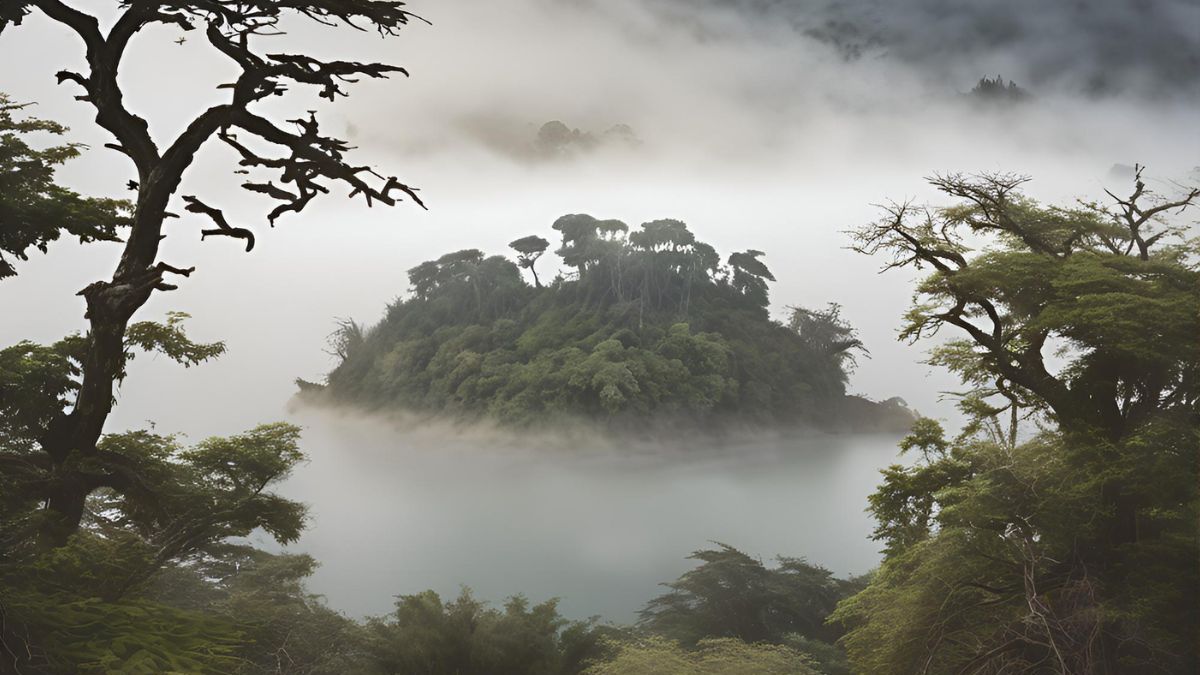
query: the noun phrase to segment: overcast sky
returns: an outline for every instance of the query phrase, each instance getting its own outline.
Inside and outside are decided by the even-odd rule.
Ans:
[[[361,146],[357,157],[422,189],[428,213],[409,203],[371,210],[334,194],[269,230],[262,215],[272,206],[237,190],[231,153],[215,145],[205,150],[180,191],[225,208],[232,220],[257,230],[260,245],[249,255],[232,239],[198,240],[203,221],[191,216],[169,223],[161,259],[199,270],[174,293],[157,294],[138,316],[153,319],[172,309],[191,312],[194,338],[227,340],[230,355],[186,374],[160,359],[139,358],[109,429],[143,425],[146,419],[196,435],[231,432],[281,416],[295,376],[318,380],[331,364],[321,347],[337,316],[373,324],[389,301],[406,292],[405,269],[463,246],[503,253],[507,242],[530,233],[551,237],[550,223],[563,213],[582,212],[638,223],[662,217],[679,218],[721,251],[761,248],[776,276],[772,306],[841,304],[872,352],[852,379],[852,390],[881,399],[899,394],[927,414],[947,414],[937,395],[954,381],[919,363],[924,348],[897,344],[895,336],[913,281],[902,272],[876,276],[879,263],[847,251],[845,231],[877,216],[876,204],[889,199],[933,198],[921,178],[937,171],[1007,170],[1031,174],[1030,193],[1049,202],[1100,196],[1103,185],[1125,189],[1109,170],[1115,164],[1147,163],[1152,184],[1164,189],[1200,164],[1200,134],[1196,133],[1200,7],[1194,0],[1144,0],[1133,2],[905,2],[815,3],[760,0],[462,0],[409,5],[433,25],[414,23],[397,38],[296,24],[287,37],[269,38],[269,49],[392,62],[410,69],[411,78],[364,82],[333,106],[300,92],[263,108],[280,120],[316,108],[327,127]],[[82,52],[73,36],[36,14],[0,37],[1,91],[38,105],[31,112],[69,124],[73,137],[95,148],[60,172],[64,181],[87,194],[120,196],[131,173],[70,88],[53,84],[56,70],[80,67]],[[216,86],[234,74],[197,33],[178,46],[176,28],[149,29],[134,42],[120,77],[130,106],[147,118],[159,142],[179,132],[200,107],[222,100]],[[83,327],[79,288],[110,273],[119,248],[64,242],[22,266],[19,278],[0,283],[0,343],[50,339]],[[550,119],[594,133],[623,122],[642,140],[636,149],[616,144],[560,161],[533,161],[526,151],[539,126]],[[963,96],[984,75],[1014,79],[1034,95],[1026,105],[1002,110],[980,109]]]
[[[397,38],[290,22],[287,36],[264,39],[264,50],[404,65],[412,77],[362,82],[334,105],[298,89],[260,109],[280,122],[315,109],[327,130],[359,145],[354,159],[420,188],[429,211],[406,202],[388,210],[345,199],[341,188],[269,229],[264,216],[274,204],[239,190],[233,153],[217,143],[205,148],[179,190],[225,209],[233,223],[255,229],[259,244],[248,255],[238,240],[198,237],[208,222],[194,215],[167,222],[161,260],[198,270],[172,293],[157,293],[135,318],[158,319],[171,310],[190,312],[193,339],[227,341],[228,355],[185,372],[162,357],[138,356],[106,429],[156,428],[198,439],[285,418],[308,425],[302,446],[313,458],[282,490],[314,506],[312,526],[295,546],[323,562],[310,587],[355,616],[386,611],[394,594],[433,588],[447,596],[466,582],[491,601],[522,590],[536,600],[563,595],[568,616],[628,619],[659,583],[684,571],[686,552],[719,538],[758,556],[802,555],[841,574],[862,573],[877,560],[863,503],[894,451],[889,438],[790,439],[753,448],[721,446],[720,460],[688,447],[688,463],[660,451],[648,465],[626,446],[616,462],[572,443],[572,455],[504,453],[537,445],[493,436],[446,438],[436,425],[404,434],[354,418],[336,422],[286,411],[296,376],[319,381],[333,364],[323,348],[338,316],[372,324],[407,287],[406,269],[461,247],[505,254],[507,242],[532,233],[554,240],[550,224],[562,214],[580,212],[637,223],[676,217],[721,252],[760,248],[778,280],[771,289],[775,317],[791,306],[839,302],[871,352],[851,378],[851,391],[879,399],[899,395],[924,414],[956,421],[941,392],[957,390],[955,378],[920,363],[929,345],[908,346],[895,340],[916,279],[908,272],[877,273],[882,262],[849,252],[846,231],[879,217],[878,203],[911,198],[939,202],[922,177],[948,171],[1009,171],[1029,174],[1029,194],[1055,204],[1129,190],[1126,166],[1143,162],[1151,188],[1169,193],[1173,180],[1199,180],[1200,6],[1197,0],[1065,1],[870,0],[850,3],[746,0],[417,0],[409,6],[433,25],[414,23]],[[59,69],[81,69],[82,49],[70,33],[36,14],[0,36],[0,91],[71,127],[71,138],[94,148],[59,172],[63,182],[86,194],[122,197],[133,172],[71,88],[53,84]],[[163,145],[205,107],[225,99],[217,86],[237,75],[199,36],[160,26],[136,37],[119,77],[128,102]],[[120,245],[61,242],[19,267],[20,276],[0,282],[0,346],[26,339],[47,342],[86,328],[78,289],[112,274]],[[549,160],[533,146],[539,127],[552,119],[597,136],[617,124],[628,125],[640,143],[612,142]],[[980,107],[966,96],[981,76],[1013,79],[1032,96],[1022,106]],[[78,7],[116,15],[117,0],[65,0]],[[553,260],[542,260],[542,279],[552,275]]]

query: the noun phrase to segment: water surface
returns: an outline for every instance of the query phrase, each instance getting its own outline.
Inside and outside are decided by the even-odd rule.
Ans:
[[[519,592],[536,601],[558,596],[565,616],[628,622],[646,601],[663,590],[657,584],[674,579],[693,564],[684,557],[714,540],[727,543],[768,562],[777,555],[800,556],[842,575],[865,573],[879,562],[878,544],[868,539],[873,523],[864,509],[882,468],[896,460],[895,435],[789,435],[719,442],[681,441],[607,443],[589,437],[520,439],[501,434],[397,427],[358,417],[340,418],[303,410],[294,419],[305,427],[303,445],[312,461],[297,471],[281,491],[312,506],[312,524],[295,548],[314,555],[322,564],[309,585],[338,609],[357,616],[389,612],[395,596],[432,588],[447,598],[468,584],[479,597],[495,602]]]

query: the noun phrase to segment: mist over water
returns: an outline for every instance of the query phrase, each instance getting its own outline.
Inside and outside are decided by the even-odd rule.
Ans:
[[[295,548],[313,554],[322,564],[309,583],[313,591],[325,594],[331,605],[352,615],[383,614],[391,608],[392,596],[434,589],[445,598],[456,596],[462,584],[469,585],[477,596],[497,603],[518,591],[536,602],[559,596],[564,616],[629,622],[646,601],[662,592],[659,583],[673,580],[693,564],[683,557],[713,541],[725,542],[769,563],[777,555],[804,557],[841,575],[865,573],[879,562],[878,545],[866,538],[873,526],[862,506],[878,480],[876,469],[894,461],[895,435],[770,435],[730,442],[674,441],[631,443],[583,437],[560,438],[396,426],[377,419],[301,408],[292,420],[304,426],[311,462],[285,485],[285,494],[312,506],[313,522]]]
[[[845,17],[889,30],[854,60],[805,33],[827,15],[792,21],[801,3],[545,0],[411,2],[434,26],[413,25],[396,41],[306,27],[279,41],[351,58],[392,62],[409,68],[411,78],[359,84],[334,106],[302,93],[269,105],[284,120],[315,108],[328,129],[360,146],[353,158],[421,188],[429,212],[408,204],[370,210],[335,193],[271,230],[263,217],[270,205],[239,191],[230,152],[214,144],[202,153],[179,194],[198,194],[258,233],[258,247],[244,255],[240,242],[198,239],[203,219],[191,216],[169,222],[162,260],[198,271],[175,292],[157,294],[135,319],[160,319],[167,310],[189,311],[192,338],[227,342],[227,356],[187,372],[159,357],[134,360],[107,431],[155,426],[199,440],[282,418],[297,376],[317,380],[334,365],[321,349],[338,316],[372,324],[408,286],[405,270],[456,248],[503,254],[509,241],[532,233],[552,239],[554,218],[579,212],[636,223],[675,217],[720,251],[760,248],[778,280],[771,288],[772,310],[839,302],[871,352],[851,378],[849,391],[881,399],[899,395],[927,416],[954,419],[941,394],[958,382],[920,363],[924,350],[894,340],[915,279],[906,273],[876,276],[881,261],[851,253],[845,231],[877,217],[879,202],[934,197],[921,178],[937,171],[1012,171],[1032,175],[1029,194],[1052,204],[1128,190],[1128,177],[1109,172],[1114,163],[1147,163],[1150,186],[1167,194],[1200,163],[1195,107],[1197,35],[1153,29],[1196,20],[1194,2],[1137,2],[1156,20],[1130,24],[1141,42],[1158,40],[1156,56],[1112,68],[1100,98],[1089,84],[1105,66],[1071,66],[1110,47],[1102,32],[1079,37],[1073,13],[1046,2],[1040,21],[1012,20],[1007,38],[946,57],[930,46],[981,24],[932,21],[944,2],[922,1],[899,22],[884,2]],[[306,427],[302,445],[312,460],[290,479],[284,492],[311,505],[312,527],[295,546],[323,563],[311,583],[334,607],[359,616],[387,612],[392,596],[432,588],[447,596],[466,583],[490,601],[523,592],[535,601],[562,595],[565,615],[624,621],[690,564],[683,557],[714,539],[761,557],[803,556],[842,575],[864,573],[879,561],[864,501],[896,454],[895,438],[879,436],[774,437],[710,447],[617,447],[575,438],[569,443],[391,427],[383,422],[300,411],[289,418]],[[94,149],[62,171],[65,182],[86,194],[123,196],[130,171],[67,88],[53,86],[54,73],[80,56],[72,38],[36,16],[0,43],[0,62],[23,64],[5,72],[5,86],[16,101],[38,101],[33,114],[62,121]],[[21,266],[21,276],[4,281],[0,344],[53,340],[84,327],[79,289],[112,273],[118,246],[63,242]],[[139,35],[121,81],[158,138],[177,133],[197,109],[220,101],[229,67],[194,40],[177,47],[169,29]],[[551,161],[535,161],[522,151],[545,121],[556,120],[587,131],[628,123],[641,145],[604,147]],[[980,108],[963,97],[979,77],[1000,74],[1032,89],[1032,101],[1012,108]],[[1089,20],[1107,26],[1128,16],[1096,10]],[[538,272],[554,276],[549,254]]]

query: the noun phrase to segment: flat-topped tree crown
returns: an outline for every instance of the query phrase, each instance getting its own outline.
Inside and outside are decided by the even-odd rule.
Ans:
[[[178,212],[194,213],[212,222],[199,233],[202,239],[230,237],[244,241],[247,252],[255,246],[254,232],[199,196],[175,194],[201,146],[215,138],[233,150],[241,174],[252,170],[265,175],[247,180],[242,187],[280,202],[267,217],[272,226],[282,215],[301,212],[316,196],[329,193],[339,182],[351,198],[360,196],[369,204],[393,205],[403,196],[423,206],[414,189],[397,179],[349,161],[349,143],[323,133],[314,111],[275,121],[255,110],[261,100],[283,95],[293,86],[316,87],[318,95],[330,101],[347,94],[346,86],[363,78],[384,78],[406,70],[386,64],[320,59],[305,53],[286,53],[274,44],[269,52],[260,38],[279,36],[288,17],[392,37],[414,17],[401,2],[373,0],[197,0],[193,1],[115,0],[117,18],[104,29],[97,17],[59,0],[4,0],[0,5],[0,34],[20,25],[26,16],[37,12],[72,31],[86,47],[84,68],[57,72],[58,82],[80,88],[77,99],[96,110],[95,122],[114,138],[104,146],[124,154],[134,166],[128,186],[135,194],[126,213],[110,213],[123,205],[113,200],[94,229],[64,227],[66,232],[90,238],[113,238],[115,225],[127,225],[121,257],[111,280],[96,281],[78,293],[86,300],[89,331],[71,358],[78,364],[79,384],[71,404],[51,416],[37,436],[37,448],[48,455],[49,474],[38,486],[38,496],[56,516],[46,539],[51,543],[63,542],[77,527],[88,494],[103,487],[120,491],[130,484],[128,469],[109,462],[96,446],[113,403],[114,384],[124,372],[130,319],[154,292],[175,289],[165,275],[188,276],[193,270],[158,261],[164,221],[175,216],[169,202],[179,195]],[[153,138],[147,121],[127,106],[118,77],[131,40],[145,28],[163,25],[200,34],[208,45],[236,65],[239,75],[218,87],[226,100],[199,112],[179,135],[170,139]],[[0,249],[20,258],[20,251],[52,238],[35,234],[30,242],[2,242]],[[92,473],[80,475],[76,455],[92,460]]]
[[[535,282],[536,287],[541,288],[540,281],[534,268],[536,262],[548,248],[549,244],[548,240],[536,235],[530,235],[513,241],[508,245],[518,253],[518,264],[521,268],[530,270]]]

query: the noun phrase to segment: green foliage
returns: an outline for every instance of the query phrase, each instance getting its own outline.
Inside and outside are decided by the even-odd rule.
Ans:
[[[469,248],[411,268],[412,297],[392,305],[383,321],[365,332],[352,323],[334,335],[335,352],[342,358],[323,392],[310,387],[310,393],[373,408],[392,407],[471,418],[487,417],[516,426],[586,419],[613,426],[671,423],[827,423],[847,417],[845,390],[846,369],[862,346],[834,304],[822,312],[795,308],[789,326],[770,320],[765,309],[767,282],[773,279],[756,250],[732,255],[730,268],[721,268],[719,255],[676,220],[651,221],[631,233],[624,223],[579,214],[560,217],[553,225],[563,236],[558,253],[575,272],[544,287],[530,287],[520,278],[519,267],[530,268],[547,243],[533,235],[513,241],[520,265]],[[858,413],[887,417],[865,400]]]
[[[221,546],[227,539],[246,536],[258,529],[285,544],[298,538],[305,522],[305,507],[267,490],[286,478],[305,457],[298,448],[299,428],[289,423],[265,424],[243,434],[225,438],[209,438],[186,450],[178,446],[174,439],[142,431],[105,436],[99,449],[138,468],[139,488],[123,492],[99,491],[93,498],[98,527],[104,530],[117,529],[142,537],[156,552],[148,568],[127,570],[127,589],[153,575],[165,562],[203,554],[212,546]],[[119,513],[117,517],[104,517],[104,513]]]
[[[79,388],[79,377],[87,346],[87,338],[76,333],[48,346],[25,341],[0,350],[0,452],[7,450],[32,450],[32,444],[44,434],[54,416],[72,405]],[[188,339],[181,323],[190,316],[181,312],[169,312],[165,323],[146,321],[131,324],[126,334],[122,358],[116,369],[117,382],[124,378],[126,364],[135,357],[137,350],[160,353],[185,366],[195,365],[223,354],[226,348],[222,342],[198,343]]]
[[[844,642],[857,668],[864,672],[957,672],[969,663],[1014,669],[1061,657],[1058,667],[1069,672],[1104,672],[1120,663],[1131,669],[1157,668],[1167,672],[1190,672],[1196,665],[1188,643],[1199,627],[1191,610],[1200,600],[1200,578],[1191,562],[1198,552],[1195,528],[1197,493],[1194,466],[1196,431],[1157,429],[1123,446],[1078,444],[1050,434],[1012,448],[988,442],[955,445],[944,455],[931,455],[913,468],[891,467],[870,504],[881,524],[875,536],[887,543],[887,559],[867,590],[842,605],[834,617],[852,627]],[[1107,540],[1112,508],[1104,503],[1105,485],[1115,479],[1140,483],[1139,525],[1144,538],[1114,550]]]
[[[964,202],[911,220],[906,206],[859,234],[862,251],[895,253],[897,265],[928,265],[935,270],[921,285],[904,335],[914,339],[949,325],[968,335],[935,348],[931,361],[957,372],[968,387],[960,404],[972,419],[958,439],[947,440],[939,423],[920,419],[900,448],[922,452],[918,462],[889,467],[869,505],[878,522],[874,537],[885,544],[885,560],[864,591],[842,602],[832,619],[848,628],[842,642],[856,671],[873,673],[1050,672],[1082,673],[1197,672],[1195,639],[1200,627],[1194,608],[1200,604],[1200,535],[1194,526],[1200,513],[1200,414],[1195,374],[1200,346],[1200,280],[1187,245],[1162,246],[1176,230],[1158,216],[1190,205],[1200,190],[1175,202],[1139,203],[1147,193],[1138,171],[1134,195],[1109,212],[1093,204],[1081,209],[1043,208],[1013,192],[1023,179],[1010,177],[942,178],[934,183]],[[963,231],[993,235],[991,248],[972,252]],[[1042,353],[1053,342],[1066,366],[1052,373]],[[1019,433],[1020,422],[1040,416],[1037,434]]]
[[[586,661],[602,656],[607,651],[600,643],[602,636],[616,631],[596,626],[593,622],[568,622],[558,614],[556,601],[552,600],[531,606],[523,596],[510,597],[502,609],[490,608],[464,588],[458,599],[445,602],[433,591],[400,597],[391,616],[370,622],[368,648],[373,666],[370,672],[389,673],[420,673],[428,675],[484,675],[494,673],[527,673],[531,675],[578,673]]]
[[[965,336],[933,351],[931,363],[951,369],[971,388],[964,395],[966,410],[979,420],[1001,411],[1044,416],[1068,430],[1118,438],[1139,428],[1162,409],[1194,407],[1200,396],[1200,340],[1200,270],[1195,269],[1196,244],[1179,238],[1180,230],[1164,218],[1187,208],[1200,196],[1198,188],[1173,201],[1151,194],[1138,171],[1133,195],[1110,206],[1089,203],[1077,208],[1044,207],[1019,193],[1026,178],[1012,175],[946,176],[931,179],[934,186],[960,201],[948,207],[920,209],[907,204],[888,208],[885,218],[856,232],[857,251],[892,254],[890,266],[930,267],[934,271],[920,283],[901,336],[914,341],[949,326]],[[1047,352],[1054,351],[1066,364],[1057,369],[1047,362]],[[966,241],[983,241],[976,251]]]
[[[49,243],[56,240],[64,233],[85,242],[98,240],[117,241],[119,228],[129,225],[131,204],[124,200],[86,198],[55,183],[54,176],[57,167],[78,156],[84,146],[74,143],[36,150],[26,142],[25,136],[38,132],[61,136],[68,129],[54,122],[32,118],[20,119],[17,115],[26,105],[17,104],[4,94],[0,94],[0,279],[15,275],[16,270],[4,254],[20,260],[27,260],[27,250],[32,247],[45,252]]]
[[[126,346],[125,355],[126,362],[134,357],[133,347],[137,347],[146,352],[157,352],[166,356],[171,360],[189,367],[220,356],[225,352],[224,342],[206,343],[196,343],[188,338],[182,327],[183,321],[191,317],[185,312],[168,312],[166,323],[147,321],[132,323],[126,328],[125,339]]]
[[[36,543],[31,531],[40,530],[43,541],[53,531],[59,544],[76,529],[64,530],[63,519],[38,506],[61,500],[68,490],[78,496],[74,513],[82,519],[87,496],[105,487],[136,501],[146,497],[163,484],[163,474],[180,468],[167,458],[169,441],[159,442],[155,453],[136,443],[122,443],[114,437],[90,447],[77,447],[69,452],[52,453],[45,447],[46,439],[62,432],[63,413],[75,406],[80,387],[80,375],[89,339],[75,334],[48,346],[25,342],[0,350],[0,560],[4,550],[19,551]],[[131,325],[118,360],[114,365],[115,381],[123,380],[127,364],[139,350],[156,351],[188,366],[224,353],[224,343],[201,344],[189,340],[181,326],[186,314],[170,312],[166,324],[146,321]]]
[[[588,675],[740,675],[751,673],[766,675],[814,675],[819,672],[805,655],[787,646],[768,644],[750,644],[733,638],[713,638],[700,641],[694,650],[686,651],[677,643],[662,637],[650,637],[614,645],[618,652],[612,660],[596,664],[584,671]]]
[[[5,472],[4,547],[0,549],[0,607],[7,617],[0,637],[8,647],[21,646],[17,662],[39,672],[242,672],[248,644],[242,634],[268,634],[289,617],[309,628],[320,617],[337,629],[341,620],[302,595],[297,584],[312,568],[311,560],[275,558],[230,547],[227,541],[261,529],[283,543],[297,539],[304,524],[305,508],[270,491],[303,457],[296,445],[300,430],[292,425],[272,423],[231,438],[211,438],[185,449],[172,437],[141,431],[104,436],[94,457],[73,459],[64,466],[81,476],[108,475],[115,488],[98,486],[89,498],[82,528],[61,547],[39,547],[36,523],[46,513],[38,495],[37,455],[28,456],[29,472]],[[221,603],[164,603],[151,591],[164,575],[225,596]],[[256,562],[241,579],[256,572],[265,578],[247,587],[213,571],[232,566],[235,553]],[[289,608],[280,597],[305,605],[303,611]],[[272,600],[254,611],[249,608],[263,599]]]
[[[119,584],[125,565],[145,565],[153,552],[133,538],[80,532],[68,543],[19,568],[8,566],[0,570],[0,610],[4,618],[3,646],[18,653],[22,673],[160,673],[164,672],[257,674],[278,672],[337,675],[365,671],[363,627],[328,608],[304,588],[303,581],[317,565],[309,556],[272,554],[241,545],[213,545],[200,558],[167,563],[148,584],[117,599],[103,597],[105,590]]]
[[[800,307],[792,308],[792,315],[788,325],[813,351],[830,357],[845,371],[856,366],[855,351],[867,352],[865,345],[858,339],[856,330],[841,318],[841,306],[832,302],[823,310],[810,310]]]
[[[237,661],[234,652],[242,637],[232,622],[172,607],[138,596],[116,597],[130,568],[143,568],[152,563],[153,549],[135,536],[120,532],[105,536],[87,530],[73,536],[64,546],[14,559],[11,554],[0,561],[0,607],[4,620],[0,640],[19,672],[56,673],[76,672],[87,673],[227,672]]]
[[[53,345],[45,346],[26,341],[0,350],[0,450],[6,449],[24,456],[32,451],[35,440],[57,414],[70,404],[78,387],[77,378],[84,339],[76,335],[61,340]],[[14,470],[20,468],[16,462],[9,462],[5,467]]]
[[[829,571],[796,558],[778,557],[778,566],[773,569],[727,545],[719,544],[719,548],[697,551],[689,557],[703,563],[666,585],[671,591],[650,601],[640,613],[639,628],[691,647],[713,638],[734,638],[745,643],[803,645],[805,650],[821,657],[822,667],[830,672],[840,672],[836,666],[845,659],[832,644],[842,635],[836,627],[827,625],[826,620],[840,600],[861,589],[861,582],[835,579]]]
[[[307,555],[271,554],[242,544],[211,548],[209,555],[186,566],[171,566],[164,570],[143,593],[157,602],[219,618],[236,626],[242,635],[235,652],[241,661],[228,672],[249,674],[283,672],[310,675],[336,675],[366,671],[365,635],[361,625],[326,607],[322,599],[308,592],[303,582],[317,567],[317,562]]]
[[[0,613],[6,621],[2,644],[9,659],[13,653],[23,669],[12,672],[153,675],[160,673],[199,673],[217,675],[233,672],[242,662],[234,653],[243,638],[231,622],[138,599],[113,601],[63,594],[42,595],[30,590],[8,587],[0,601]]]

